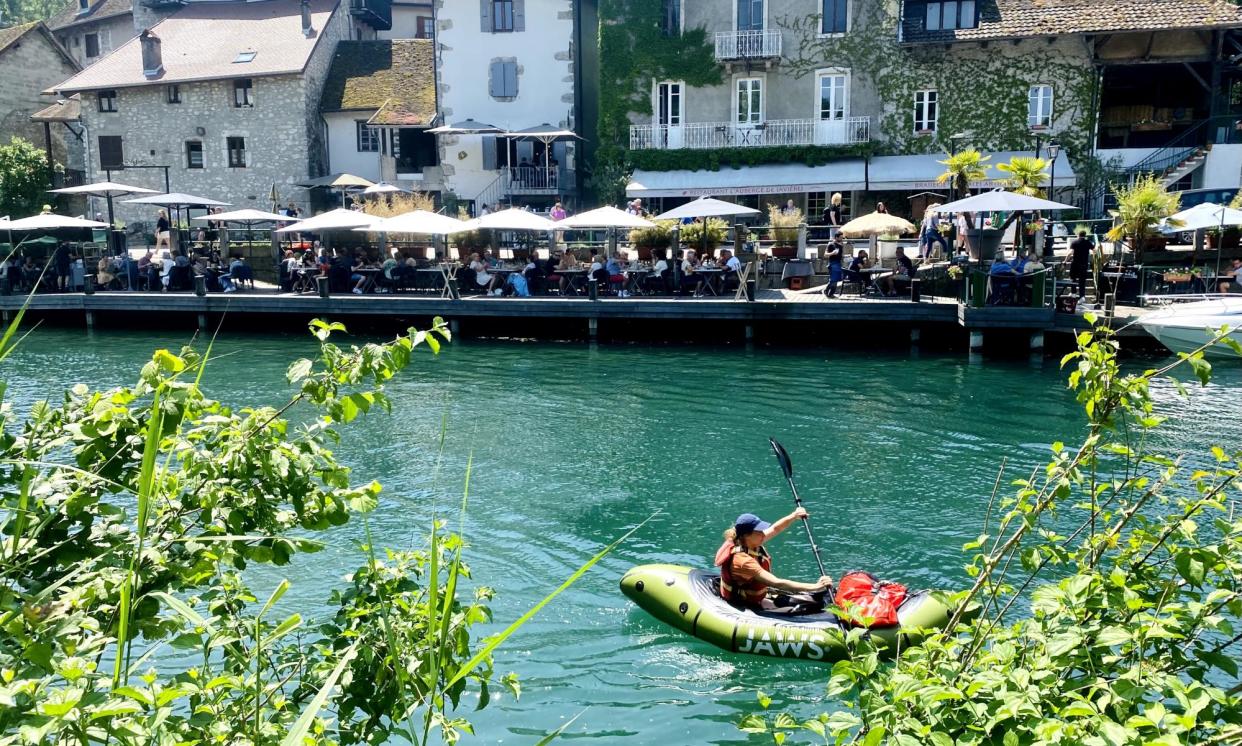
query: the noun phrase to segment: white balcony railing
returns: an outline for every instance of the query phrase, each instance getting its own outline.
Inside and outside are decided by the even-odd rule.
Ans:
[[[761,30],[759,31],[739,31],[719,32],[715,33],[715,57],[718,61],[728,60],[781,57],[782,39],[780,30]]]
[[[826,145],[842,145],[869,142],[870,117],[851,117],[837,120],[775,120],[756,125],[746,125],[726,122],[694,123],[679,125],[633,125],[630,129],[630,150],[659,149],[704,149],[742,147]]]

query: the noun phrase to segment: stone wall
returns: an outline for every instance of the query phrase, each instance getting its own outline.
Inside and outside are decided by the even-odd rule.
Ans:
[[[54,103],[56,97],[40,95],[42,91],[62,81],[77,72],[74,66],[62,56],[42,33],[35,31],[27,34],[0,55],[0,143],[7,144],[11,137],[18,136],[30,141],[41,150],[45,147],[44,129],[42,124],[29,121],[32,114]],[[56,124],[52,127],[53,143],[53,156],[56,161],[72,168],[80,161],[67,148],[66,136],[72,140],[72,136],[62,125]]]
[[[93,63],[136,36],[133,20],[131,14],[121,14],[94,21],[60,28],[53,31],[54,35],[66,48],[78,63],[84,67]],[[86,58],[86,34],[98,34],[99,44],[99,56]]]
[[[121,135],[125,164],[169,166],[169,189],[230,202],[233,208],[271,209],[269,195],[274,185],[282,203],[292,200],[304,208],[309,204],[305,188],[295,186],[306,179],[310,144],[303,114],[306,110],[305,87],[299,75],[253,78],[254,107],[234,108],[232,80],[222,80],[180,84],[182,104],[169,104],[164,84],[117,90],[117,113],[99,113],[94,92],[83,92],[82,114],[89,141],[89,179],[105,180],[99,161],[99,136]],[[112,179],[164,192],[163,169],[129,169],[112,173]],[[116,203],[116,217],[127,222],[154,223],[155,207]],[[245,137],[246,167],[232,169],[228,164],[227,137]],[[186,145],[188,141],[202,142],[204,169],[187,168]]]
[[[348,8],[348,2],[343,1],[335,9],[324,29],[315,29],[321,35],[301,78],[303,104],[300,110],[303,114],[307,147],[302,177],[326,175],[328,160],[327,156],[326,127],[319,112],[323,86],[329,71],[337,43],[350,38],[353,24]]]

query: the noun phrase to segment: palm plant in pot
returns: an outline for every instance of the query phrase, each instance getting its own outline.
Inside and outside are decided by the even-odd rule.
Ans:
[[[952,184],[955,196],[960,199],[969,195],[972,184],[987,179],[987,165],[991,157],[982,155],[977,149],[966,149],[938,162],[945,166],[945,171],[937,177],[937,184]],[[999,243],[1000,232],[980,226],[976,229],[973,213],[964,213],[967,227],[967,241],[974,258],[991,257]]]
[[[1175,228],[1181,226],[1182,222],[1168,219],[1179,210],[1180,198],[1179,194],[1167,192],[1163,184],[1152,174],[1139,177],[1129,185],[1114,186],[1113,190],[1117,203],[1117,209],[1110,211],[1114,219],[1114,226],[1105,236],[1109,241],[1124,241],[1133,253],[1137,264],[1143,264],[1143,251],[1163,246],[1163,242],[1152,240],[1159,235],[1155,229],[1164,220],[1169,227]]]
[[[1015,156],[1005,163],[997,164],[997,170],[1007,174],[1005,185],[1009,191],[1026,196],[1045,198],[1045,193],[1041,186],[1048,178],[1049,161],[1039,157]],[[1020,242],[1025,242],[1027,248],[1040,245],[1042,241],[1042,225],[1033,230],[1020,230],[1015,232],[1015,249]],[[1007,228],[1009,223],[1016,219],[1021,220],[1022,214],[1016,213],[1007,220],[1002,229]]]

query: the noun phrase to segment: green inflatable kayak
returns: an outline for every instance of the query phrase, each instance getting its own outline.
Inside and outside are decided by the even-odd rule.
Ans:
[[[723,600],[718,593],[719,575],[682,566],[654,564],[633,567],[620,580],[622,592],[644,610],[661,621],[727,651],[773,657],[832,662],[845,658],[844,632],[850,629],[829,612],[794,616],[738,609]],[[912,591],[898,610],[898,626],[869,629],[872,640],[891,651],[899,638],[901,648],[922,642],[925,630],[944,628],[950,616],[949,610],[928,591]]]

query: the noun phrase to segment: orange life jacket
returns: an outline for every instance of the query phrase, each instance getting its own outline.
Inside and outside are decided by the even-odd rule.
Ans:
[[[758,606],[766,596],[767,587],[756,578],[746,582],[734,579],[732,568],[734,557],[739,553],[744,552],[754,557],[764,571],[771,571],[771,557],[762,545],[754,551],[734,546],[719,564],[721,571],[720,591],[722,598],[733,603],[749,606]]]

